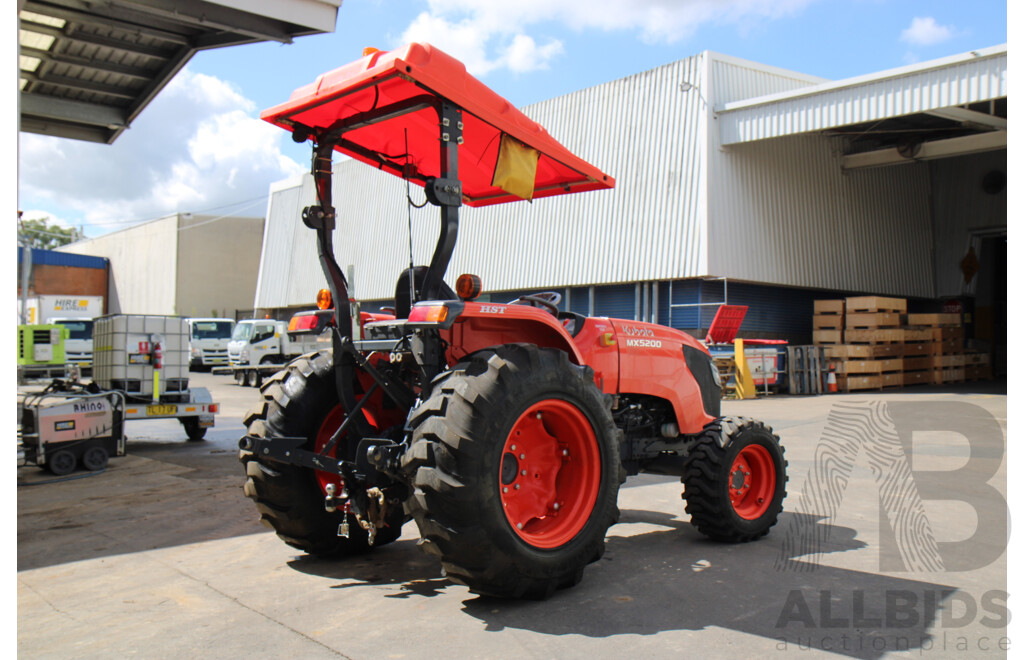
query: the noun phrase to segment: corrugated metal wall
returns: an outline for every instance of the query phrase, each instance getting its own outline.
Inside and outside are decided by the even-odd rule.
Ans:
[[[830,139],[817,134],[778,138],[720,148],[718,131],[709,132],[709,269],[711,273],[737,279],[800,287],[851,290],[903,296],[933,296],[928,166],[919,164],[843,173]],[[777,84],[797,85],[799,80],[765,76],[760,70],[726,61],[714,61],[710,84],[716,99],[721,84],[723,94],[758,96],[782,90],[765,88]]]
[[[92,239],[81,241],[62,247],[60,251],[104,257],[110,260],[109,282],[108,313],[175,315],[175,286],[178,263],[177,242],[178,215],[174,215]]]
[[[933,185],[932,190],[932,202],[934,221],[936,297],[958,296],[971,292],[959,267],[971,244],[971,233],[1007,227],[1007,192],[1006,187],[994,194],[985,193],[981,185],[986,174],[992,171],[1007,173],[1007,151],[997,151],[930,162]],[[979,241],[974,241],[977,256],[981,257]]]
[[[450,285],[462,271],[481,275],[485,290],[558,289],[568,286],[697,276],[705,260],[706,246],[702,215],[704,183],[700,147],[706,109],[698,93],[680,93],[679,82],[688,81],[700,87],[703,57],[699,56],[524,108],[525,113],[545,126],[555,138],[617,179],[616,189],[473,209],[463,206],[458,244],[447,275]],[[408,237],[404,182],[354,161],[337,162],[334,194],[339,216],[335,253],[343,269],[355,265],[355,295],[362,299],[391,298],[399,272],[408,264]],[[300,184],[279,187],[272,195],[256,307],[281,307],[306,300],[324,282],[315,258],[314,233],[300,223],[301,208],[313,202],[312,185],[307,175]],[[433,206],[413,211],[414,251],[417,265],[428,262],[437,238],[438,212]],[[413,185],[412,198],[422,202],[423,190]]]
[[[738,145],[724,151],[712,150],[709,225],[710,242],[709,271],[735,279],[813,288],[853,290],[901,296],[933,297],[928,165],[921,163],[843,173],[827,138],[811,134]]]

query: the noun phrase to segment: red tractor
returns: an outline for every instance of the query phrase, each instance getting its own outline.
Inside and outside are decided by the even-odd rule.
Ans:
[[[524,296],[508,304],[479,303],[480,279],[463,274],[452,291],[443,279],[456,241],[460,205],[478,206],[611,187],[615,181],[562,146],[542,128],[466,72],[464,65],[429,45],[413,44],[390,52],[368,50],[360,60],[322,76],[261,116],[293,133],[296,142],[311,140],[317,204],[304,209],[303,222],[317,233],[319,258],[334,305],[332,350],[302,356],[262,385],[262,405],[249,414],[239,456],[248,474],[245,493],[254,500],[262,518],[287,544],[317,556],[349,556],[398,539],[403,523],[412,517],[420,530],[422,548],[440,559],[447,577],[479,593],[505,597],[543,598],[580,580],[585,566],[601,557],[607,529],[618,521],[617,494],[626,476],[643,472],[681,476],[690,520],[704,535],[725,542],[745,542],[764,536],[777,521],[785,494],[786,464],[778,437],[763,422],[720,417],[721,385],[707,348],[685,333],[654,324],[581,315],[560,310],[557,292]],[[440,235],[430,265],[406,269],[397,279],[394,315],[351,314],[349,288],[333,253],[332,155],[335,150],[424,187],[427,200],[441,209]]]

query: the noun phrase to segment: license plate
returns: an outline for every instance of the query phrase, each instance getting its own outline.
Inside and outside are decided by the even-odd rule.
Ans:
[[[177,406],[172,404],[165,404],[161,405],[148,405],[146,411],[147,416],[174,415],[177,411]]]

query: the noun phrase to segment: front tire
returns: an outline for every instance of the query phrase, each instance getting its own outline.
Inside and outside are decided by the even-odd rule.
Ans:
[[[325,485],[333,476],[310,469],[259,458],[250,451],[241,450],[239,456],[248,478],[244,487],[244,493],[255,502],[263,523],[272,529],[289,545],[310,554],[323,557],[346,556],[364,553],[371,549],[368,532],[360,527],[354,514],[348,514],[349,538],[338,536],[339,525],[347,520],[341,511],[328,512],[325,508]],[[245,421],[249,434],[264,437],[270,434],[277,437],[307,437],[304,449],[319,450],[345,417],[335,389],[332,356],[327,351],[299,358],[267,380],[261,391],[263,404],[248,413]],[[391,502],[386,526],[377,530],[373,545],[380,546],[398,539],[405,519],[400,502]],[[337,446],[330,454],[339,459]]]
[[[439,557],[448,577],[478,593],[502,597],[548,598],[557,588],[578,584],[586,565],[602,557],[606,530],[618,520],[617,491],[623,478],[618,449],[621,436],[610,415],[610,400],[595,386],[592,369],[571,364],[565,352],[517,343],[477,352],[434,380],[429,397],[411,415],[413,445],[403,459],[403,469],[416,490],[406,505],[420,528],[422,549]]]
[[[688,457],[682,481],[685,485],[683,496],[692,524],[703,534],[714,540],[731,543],[752,541],[764,536],[777,522],[785,495],[787,463],[778,436],[762,422],[740,418],[720,418],[706,427]]]

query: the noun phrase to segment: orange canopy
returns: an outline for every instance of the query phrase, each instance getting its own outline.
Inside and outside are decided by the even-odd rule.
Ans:
[[[463,204],[481,206],[521,199],[492,184],[503,133],[539,152],[533,198],[614,187],[614,179],[575,155],[550,136],[547,131],[471,75],[459,61],[429,45],[414,43],[389,52],[374,52],[357,61],[317,77],[316,81],[293,92],[289,101],[264,111],[261,118],[291,131],[324,131],[356,116],[422,96],[450,102],[463,110],[464,142],[459,149],[459,177],[462,182]],[[410,168],[420,176],[440,176],[440,159],[438,114],[432,107],[425,107],[345,132],[337,150],[379,168],[385,163],[405,167],[407,142]],[[400,175],[393,166],[386,169]]]

